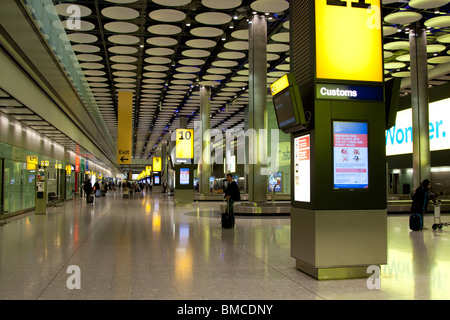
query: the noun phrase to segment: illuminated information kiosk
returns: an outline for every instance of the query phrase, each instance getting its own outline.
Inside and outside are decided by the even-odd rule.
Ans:
[[[192,203],[194,195],[194,178],[193,180],[195,165],[193,164],[194,152],[194,129],[176,129],[175,161],[175,180],[174,199],[176,204],[183,204]]]
[[[271,87],[272,96],[280,130],[291,133],[291,186],[291,256],[296,258],[296,268],[318,279],[369,278],[368,266],[387,264],[387,218],[385,144],[385,110],[380,0],[341,1],[337,0],[307,0],[291,2],[290,38],[291,42],[291,73],[275,82]]]

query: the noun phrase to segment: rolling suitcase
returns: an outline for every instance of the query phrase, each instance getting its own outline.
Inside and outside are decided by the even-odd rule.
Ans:
[[[418,231],[422,230],[423,224],[422,219],[420,214],[414,213],[410,215],[409,224],[410,229],[413,231]]]
[[[94,201],[94,196],[93,195],[89,195],[87,199],[87,203],[93,203]]]
[[[94,196],[99,197],[101,196],[101,190],[99,189],[97,190],[96,191],[96,195]]]
[[[234,228],[234,220],[232,214],[230,214],[229,209],[229,201],[227,201],[227,205],[224,212],[221,217],[221,224],[224,229]]]

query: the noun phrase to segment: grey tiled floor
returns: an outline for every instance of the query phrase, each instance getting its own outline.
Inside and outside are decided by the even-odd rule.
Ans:
[[[450,227],[435,231],[431,229],[433,216],[426,216],[425,223],[430,229],[421,232],[409,232],[407,215],[388,215],[388,264],[381,267],[381,289],[367,289],[366,279],[318,281],[295,269],[295,261],[290,256],[290,217],[236,217],[236,229],[223,231],[220,226],[219,203],[205,203],[175,206],[171,197],[140,193],[129,199],[123,199],[118,191],[108,193],[106,197],[97,198],[95,204],[89,205],[82,199],[68,201],[63,207],[49,208],[46,216],[38,216],[31,213],[12,219],[0,228],[0,299],[150,299],[154,300],[241,299],[277,300],[306,299],[450,299]],[[79,267],[81,289],[68,289],[67,281],[73,274],[66,271],[71,264]],[[444,215],[443,220],[450,221],[450,216]]]

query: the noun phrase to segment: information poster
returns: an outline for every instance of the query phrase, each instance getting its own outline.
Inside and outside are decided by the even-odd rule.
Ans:
[[[296,137],[294,140],[294,155],[295,153],[294,162],[294,200],[304,202],[310,202],[310,135],[303,135],[305,136]]]
[[[334,189],[340,189],[368,188],[368,127],[367,123],[361,122],[333,122],[334,142]]]
[[[180,168],[180,185],[189,185],[189,168]]]

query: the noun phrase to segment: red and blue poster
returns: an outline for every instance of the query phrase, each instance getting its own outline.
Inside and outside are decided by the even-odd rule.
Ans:
[[[341,122],[333,121],[334,145],[334,189],[340,189],[368,188],[368,124],[364,122]]]

